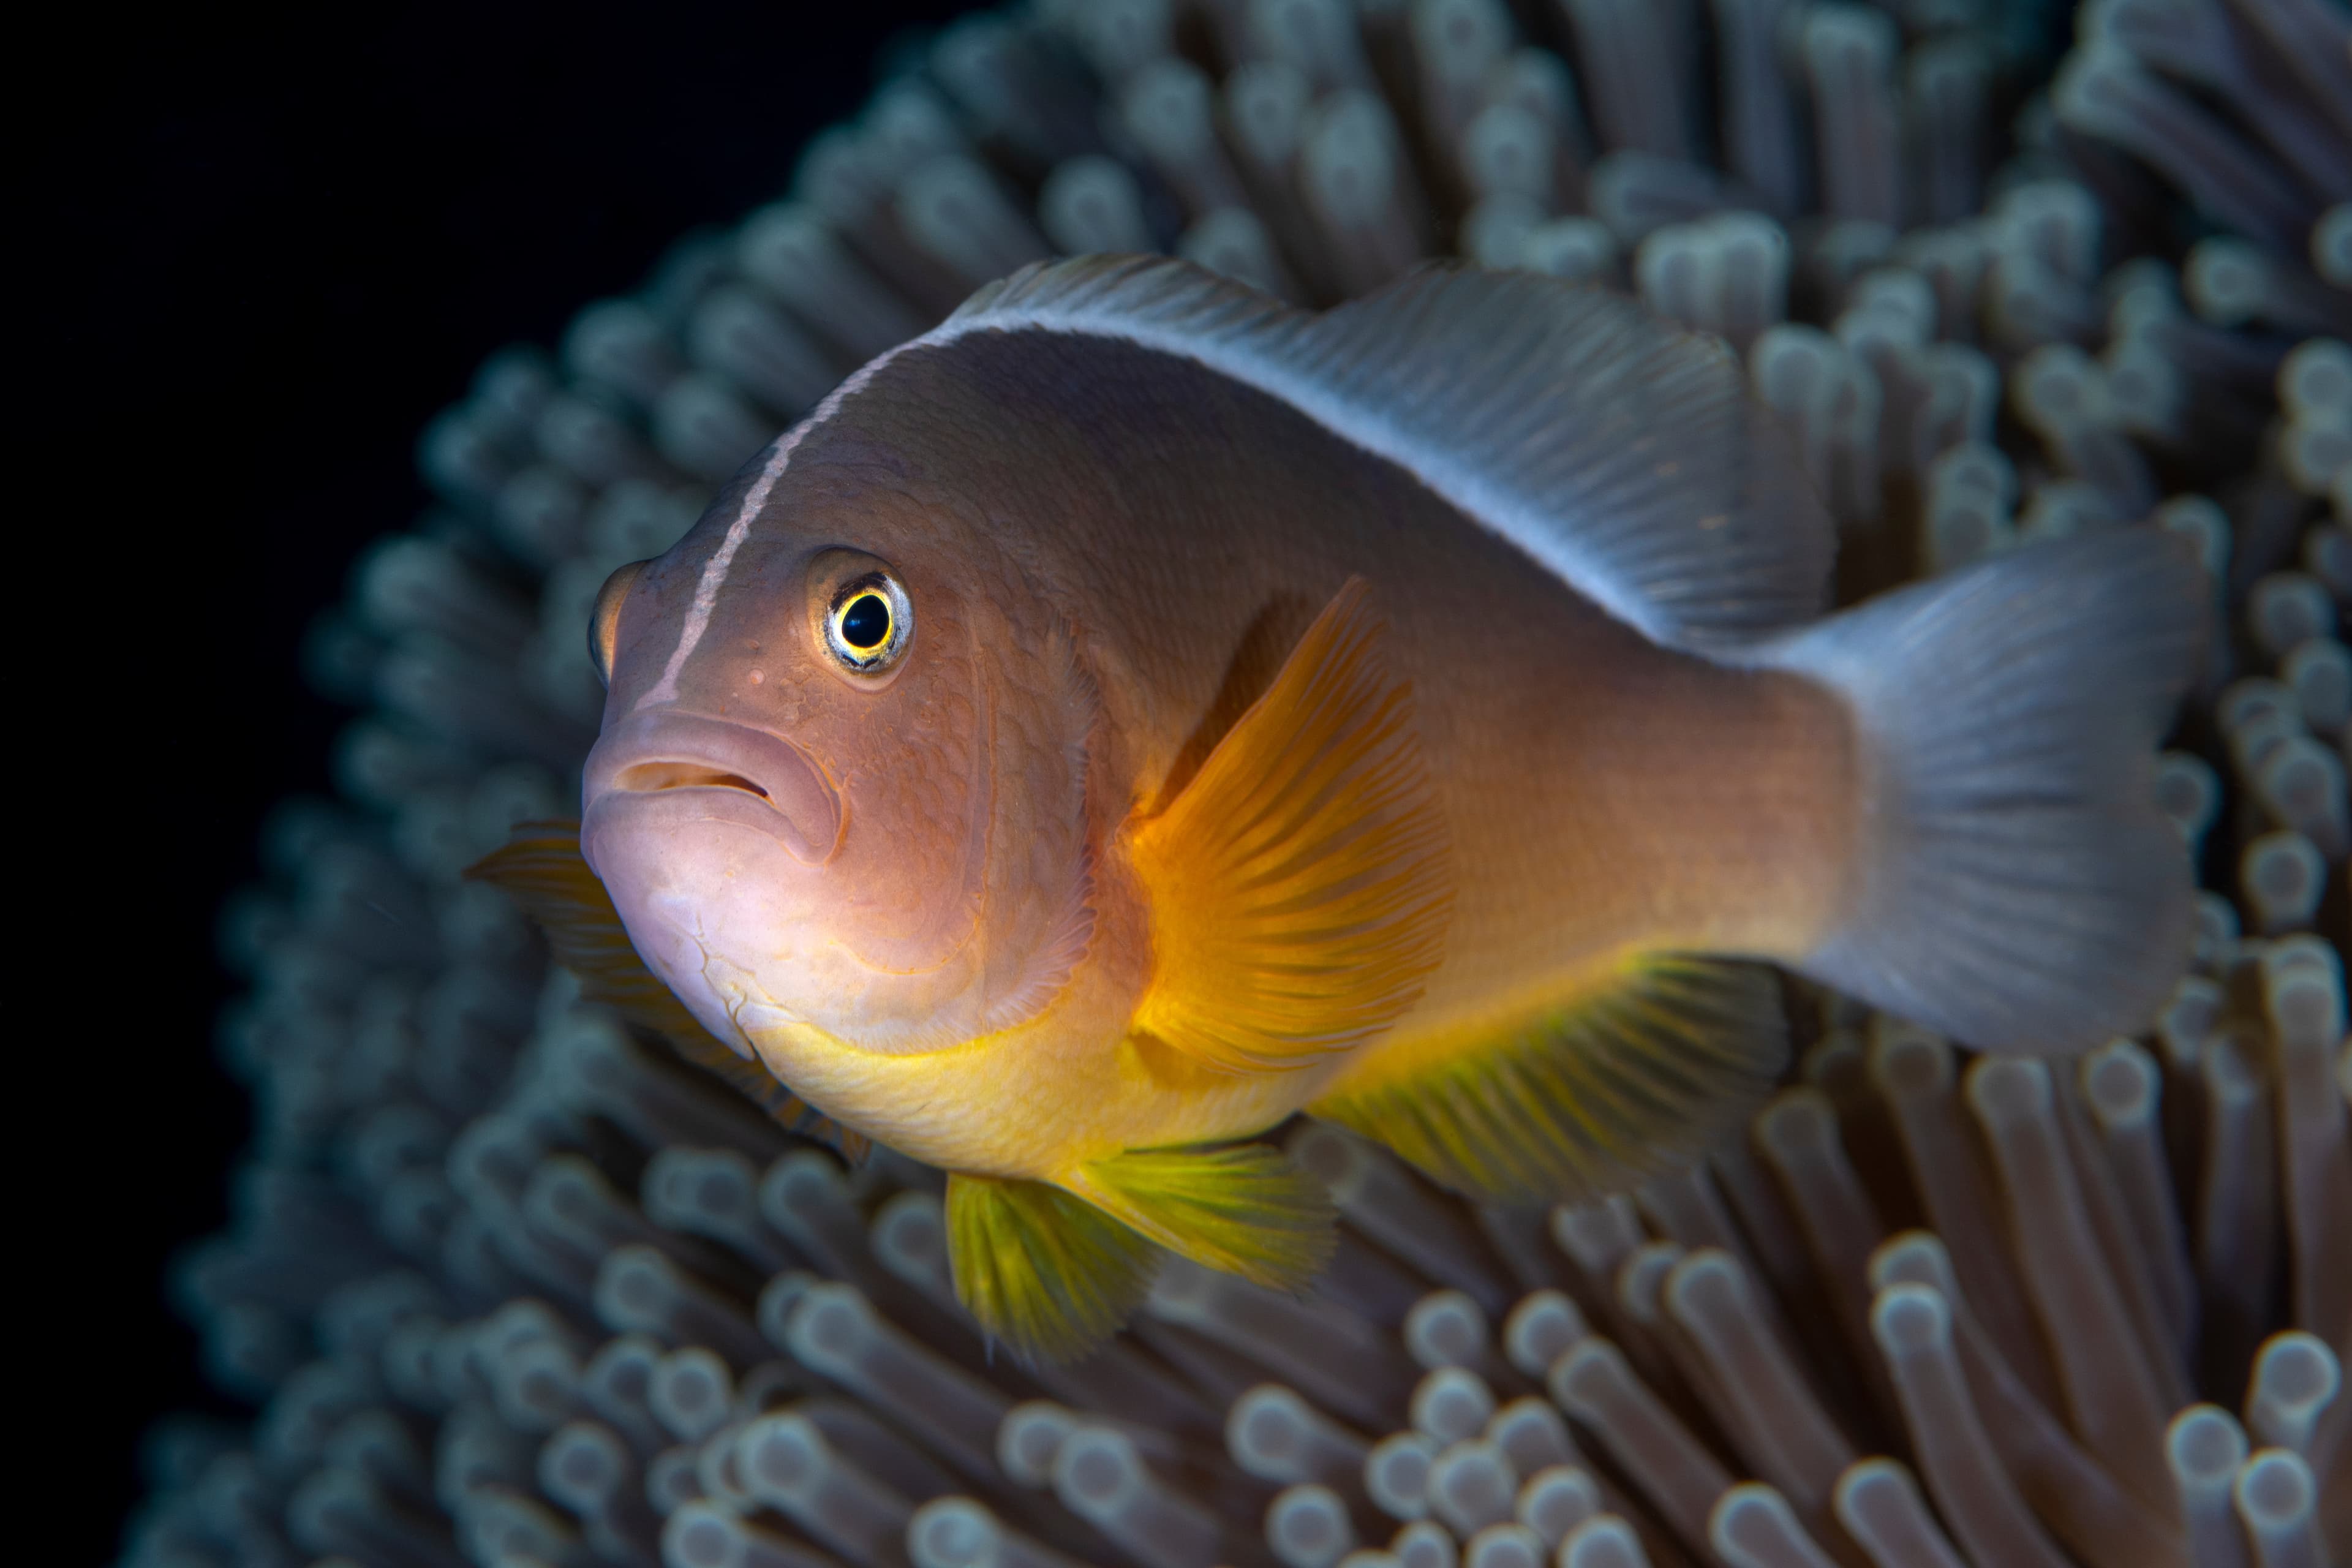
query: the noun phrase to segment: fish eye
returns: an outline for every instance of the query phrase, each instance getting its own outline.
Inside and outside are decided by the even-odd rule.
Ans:
[[[869,571],[849,579],[834,591],[823,622],[826,650],[844,669],[856,674],[876,674],[890,668],[905,654],[913,632],[913,612],[903,585],[887,571]]]
[[[609,688],[616,646],[619,615],[632,584],[648,563],[641,560],[622,565],[609,575],[596,595],[588,623],[587,635],[588,653],[601,683]]]
[[[853,599],[842,613],[839,624],[844,641],[859,650],[871,650],[879,647],[887,640],[890,628],[890,616],[887,603],[878,595],[869,591]]]

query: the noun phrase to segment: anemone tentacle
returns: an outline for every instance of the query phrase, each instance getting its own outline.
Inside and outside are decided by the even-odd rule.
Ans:
[[[130,1567],[621,1563],[1393,1567],[1723,1563],[2352,1563],[2352,1046],[2346,1037],[2347,756],[2352,742],[2352,73],[2344,12],[2315,0],[2096,0],[2061,62],[2032,55],[2035,6],[1948,0],[1798,5],[1784,0],[1043,0],[948,28],[855,121],[808,147],[782,199],[677,250],[640,293],[582,311],[557,351],[501,353],[420,444],[442,520],[377,545],[313,644],[315,678],[361,710],[337,751],[341,799],[288,805],[268,830],[272,879],[224,916],[224,944],[253,982],[221,1037],[262,1110],[234,1223],[178,1276],[218,1380],[260,1407],[250,1429],[160,1429],[156,1491],[127,1533]],[[1800,1067],[1746,1135],[1623,1197],[1550,1214],[1466,1205],[1338,1128],[1303,1124],[1289,1142],[1343,1216],[1338,1257],[1309,1299],[1171,1268],[1129,1332],[1075,1368],[994,1360],[954,1302],[938,1175],[882,1151],[855,1173],[585,1003],[499,894],[457,875],[518,822],[563,812],[600,709],[581,627],[608,572],[667,547],[743,460],[866,359],[929,327],[976,286],[1052,251],[1168,249],[1304,303],[1332,303],[1435,253],[1605,281],[1733,344],[1841,522],[1844,598],[2052,534],[2158,526],[2196,542],[2229,624],[2156,780],[2206,877],[2198,960],[2151,1031],[2066,1064],[1983,1060],[1825,993],[1794,998]]]

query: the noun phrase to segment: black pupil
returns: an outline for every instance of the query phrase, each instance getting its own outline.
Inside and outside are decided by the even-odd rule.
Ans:
[[[877,595],[866,594],[853,600],[842,616],[839,628],[843,638],[849,646],[861,649],[871,649],[881,645],[889,634],[889,611],[887,603]]]

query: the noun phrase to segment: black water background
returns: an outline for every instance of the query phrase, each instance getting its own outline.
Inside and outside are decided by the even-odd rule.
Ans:
[[[264,811],[290,791],[326,791],[330,740],[350,714],[311,695],[296,672],[300,635],[366,542],[417,515],[414,437],[491,351],[517,340],[551,343],[580,304],[633,288],[672,239],[778,194],[801,141],[859,105],[894,35],[974,7],[967,0],[522,6],[442,4],[216,15],[217,7],[49,12],[16,61],[24,82],[10,253],[32,276],[16,287],[16,384],[35,428],[13,465],[12,809],[12,1060],[20,1220],[12,1305],[26,1373],[17,1428],[42,1447],[19,1527],[57,1542],[44,1560],[103,1562],[140,1491],[136,1437],[154,1415],[179,1408],[244,1414],[202,1382],[192,1333],[163,1303],[166,1257],[226,1221],[226,1175],[250,1130],[245,1097],[213,1064],[211,1028],[234,984],[214,959],[213,916],[224,894],[259,874],[254,847]],[[63,1538],[33,1521],[65,1509]]]

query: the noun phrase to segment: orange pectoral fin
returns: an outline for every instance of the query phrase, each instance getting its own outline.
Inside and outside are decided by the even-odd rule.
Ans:
[[[1360,1044],[1394,1021],[1415,1001],[1441,957],[1452,898],[1447,837],[1414,723],[1411,687],[1388,670],[1381,655],[1385,626],[1370,607],[1368,584],[1352,577],[1307,630],[1265,692],[1235,723],[1171,805],[1130,827],[1127,846],[1150,905],[1156,973],[1132,1026],[1207,1066],[1230,1074],[1296,1069]]]
[[[467,868],[465,876],[501,889],[543,931],[556,962],[579,978],[585,999],[611,1006],[628,1021],[661,1036],[679,1057],[721,1079],[789,1130],[831,1143],[854,1163],[865,1158],[869,1141],[809,1107],[758,1063],[746,1060],[710,1035],[637,954],[606,891],[580,852],[578,822],[558,819],[517,824],[508,843]]]

